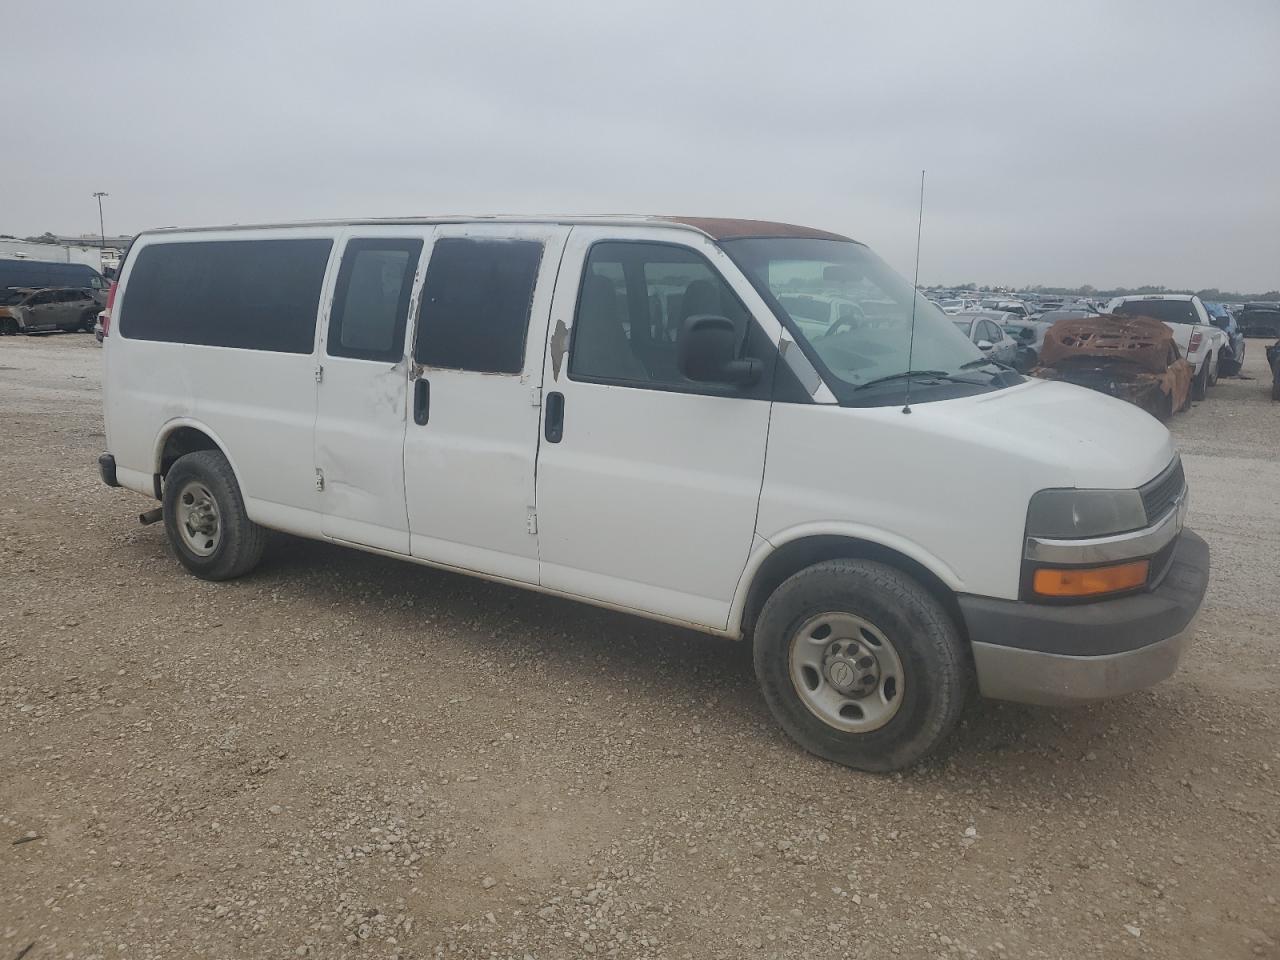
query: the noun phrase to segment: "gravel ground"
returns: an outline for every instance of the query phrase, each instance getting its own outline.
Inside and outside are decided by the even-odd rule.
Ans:
[[[1249,343],[1248,379],[1224,381],[1174,425],[1193,490],[1190,521],[1212,544],[1215,568],[1196,644],[1178,675],[1155,690],[1074,712],[978,703],[943,752],[903,776],[863,775],[813,759],[785,741],[757,694],[747,646],[332,546],[279,536],[255,576],[218,586],[188,577],[168,552],[162,527],[136,523],[149,500],[99,484],[93,460],[102,448],[98,347],[86,335],[0,339],[1,555],[6,581],[0,611],[0,959],[331,957],[931,957],[1280,957],[1280,563],[1280,408],[1268,400],[1261,340]]]

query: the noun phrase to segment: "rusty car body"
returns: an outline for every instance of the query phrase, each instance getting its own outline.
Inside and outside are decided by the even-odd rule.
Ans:
[[[1172,333],[1167,325],[1155,318],[1105,315],[1064,319],[1053,324],[1045,334],[1039,365],[1031,374],[1041,378],[1061,380],[1088,387],[1132,403],[1164,421],[1190,405],[1193,368],[1180,354]]]

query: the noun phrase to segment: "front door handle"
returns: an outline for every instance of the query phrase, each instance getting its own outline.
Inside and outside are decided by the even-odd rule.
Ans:
[[[557,443],[561,441],[563,434],[564,412],[564,395],[559,392],[552,392],[546,396],[546,407],[544,433],[546,440],[550,443]]]
[[[427,425],[429,417],[430,391],[429,381],[425,377],[421,377],[415,381],[413,411],[414,420],[417,425]]]

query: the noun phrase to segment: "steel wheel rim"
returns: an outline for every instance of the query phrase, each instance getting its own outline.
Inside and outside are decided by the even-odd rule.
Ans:
[[[221,525],[217,502],[207,486],[197,481],[190,481],[181,488],[176,499],[177,527],[186,547],[194,554],[204,557],[210,556],[217,550],[221,536]]]
[[[791,679],[797,694],[808,710],[829,726],[845,732],[864,733],[881,728],[897,714],[903,701],[905,678],[901,657],[885,634],[864,618],[845,612],[826,612],[810,618],[795,631],[790,643],[789,662]]]

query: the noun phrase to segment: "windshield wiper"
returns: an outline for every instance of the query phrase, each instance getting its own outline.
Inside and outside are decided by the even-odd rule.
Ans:
[[[1004,370],[1010,370],[1016,372],[1016,367],[988,357],[982,357],[967,362],[961,365],[959,369],[963,370],[970,369],[989,364],[996,366]]]
[[[858,385],[853,389],[860,390],[883,383],[901,379],[914,378],[940,379],[955,382],[955,378],[946,371],[938,370],[914,370],[910,371],[903,371],[874,379]]]

